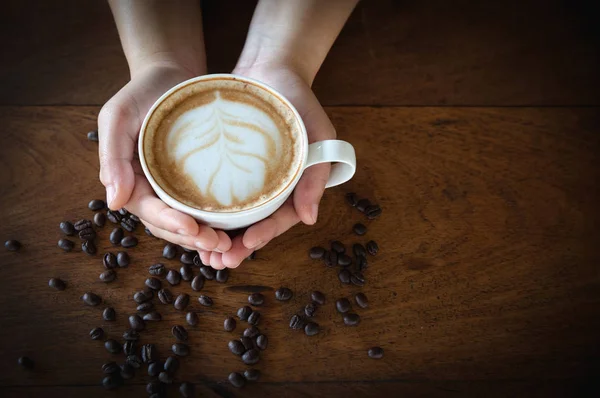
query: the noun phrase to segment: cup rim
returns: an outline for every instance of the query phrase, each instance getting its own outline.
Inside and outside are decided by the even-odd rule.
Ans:
[[[212,219],[224,217],[231,219],[250,215],[263,210],[271,205],[277,199],[288,195],[293,191],[303,173],[308,157],[308,138],[306,128],[302,119],[294,105],[281,93],[267,84],[255,79],[235,74],[219,73],[199,76],[183,81],[162,94],[153,104],[144,118],[138,137],[138,154],[144,174],[155,192],[166,204],[175,209],[199,218],[208,218]],[[277,194],[257,206],[247,209],[235,211],[215,212],[198,209],[181,202],[174,198],[157,183],[149,169],[146,160],[143,143],[148,122],[155,111],[169,96],[187,86],[202,81],[216,79],[230,79],[237,80],[252,84],[273,94],[277,99],[291,110],[300,128],[300,138],[302,142],[302,159],[293,179]]]

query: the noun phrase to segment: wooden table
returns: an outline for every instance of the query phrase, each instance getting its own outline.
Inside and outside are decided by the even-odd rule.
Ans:
[[[202,396],[354,397],[359,396],[581,396],[598,392],[600,309],[598,152],[600,148],[599,39],[591,7],[582,3],[566,8],[562,1],[440,2],[363,2],[353,14],[315,82],[315,90],[342,138],[354,143],[360,168],[352,182],[326,192],[316,227],[297,226],[258,253],[257,258],[232,272],[228,284],[207,283],[203,293],[215,298],[215,307],[202,309],[187,282],[172,290],[192,294],[192,309],[200,311],[200,326],[189,329],[193,355],[184,359],[175,380],[193,382]],[[86,140],[86,131],[95,128],[98,109],[129,78],[108,8],[103,1],[9,1],[1,24],[7,56],[0,67],[0,145],[1,238],[22,241],[21,252],[0,251],[0,395],[4,397],[64,397],[145,396],[146,369],[120,389],[109,393],[99,387],[102,363],[125,358],[108,354],[99,342],[87,337],[91,327],[102,326],[110,337],[120,338],[135,307],[131,294],[143,287],[149,265],[161,261],[171,268],[179,268],[179,261],[161,258],[163,243],[137,230],[141,245],[131,250],[132,266],[118,271],[118,280],[106,285],[98,281],[102,252],[117,251],[107,240],[111,224],[99,231],[99,254],[90,258],[79,251],[64,254],[56,246],[59,221],[92,217],[86,202],[104,195],[98,179],[97,144]],[[260,327],[271,340],[257,368],[264,373],[260,381],[238,391],[225,382],[229,372],[246,368],[226,347],[233,335],[222,330],[222,321],[244,303],[249,291],[263,291],[267,298]],[[229,70],[241,45],[253,4],[243,4],[239,14],[226,16],[231,4],[208,1],[204,3],[208,54],[212,72]],[[375,239],[381,252],[370,260],[366,287],[341,286],[335,271],[307,258],[308,247],[327,244],[334,238],[349,244]],[[288,329],[288,318],[307,303],[311,289],[323,290],[328,300],[315,317],[323,331],[313,338]],[[156,343],[164,359],[173,341],[169,326],[184,322],[182,313],[161,306],[163,321],[149,326],[141,341]],[[334,308],[334,299],[353,296],[359,290],[369,295],[370,308],[356,310],[363,318],[358,328],[345,327]],[[343,201],[349,190],[378,202],[385,210],[380,218],[370,222]],[[88,308],[78,299],[84,291],[94,291],[118,311],[116,323],[101,321],[102,307]],[[274,301],[273,291],[280,286],[293,288],[295,296],[288,304]],[[59,293],[46,286],[50,277],[64,278],[69,288]],[[35,359],[35,371],[25,371],[15,363],[22,354]],[[386,350],[383,360],[369,360],[366,349],[377,344]],[[366,237],[354,237],[351,226],[362,221],[369,227]],[[246,326],[238,322],[236,337]]]

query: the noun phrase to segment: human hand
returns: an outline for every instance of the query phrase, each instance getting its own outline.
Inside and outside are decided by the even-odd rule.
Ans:
[[[155,101],[165,92],[177,84],[194,76],[191,72],[175,63],[163,61],[149,64],[136,72],[131,81],[127,84],[104,105],[98,116],[99,136],[100,180],[106,188],[108,207],[114,210],[124,207],[129,211],[137,215],[155,236],[190,249],[225,251],[231,248],[231,239],[222,231],[216,231],[207,226],[198,224],[194,218],[169,207],[157,197],[144,174],[136,154],[138,135],[145,116]]]
[[[220,269],[227,267],[235,268],[254,251],[262,248],[273,239],[289,229],[300,221],[311,226],[318,220],[318,208],[331,168],[330,164],[319,164],[310,167],[305,170],[292,195],[281,208],[267,218],[251,226],[242,234],[233,238],[231,249],[223,253],[213,251],[199,250],[203,264],[210,264],[213,268]],[[236,68],[232,73],[256,79],[267,84],[281,93],[295,106],[303,120],[307,130],[309,144],[318,141],[336,138],[336,133],[334,127],[306,81],[288,65],[263,65],[246,68]]]

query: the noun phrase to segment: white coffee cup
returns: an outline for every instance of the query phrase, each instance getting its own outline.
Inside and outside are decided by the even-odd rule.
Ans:
[[[232,74],[215,74],[197,77],[183,82],[174,87],[161,96],[153,105],[146,116],[141,128],[138,145],[140,161],[146,177],[159,198],[171,207],[193,217],[200,222],[216,229],[229,230],[246,227],[268,217],[284,204],[293,191],[305,169],[316,164],[325,163],[332,163],[330,176],[326,184],[326,188],[341,184],[352,178],[356,169],[356,160],[354,148],[350,143],[339,140],[327,140],[315,142],[309,145],[306,129],[302,120],[294,106],[281,94],[267,85],[254,79]],[[143,142],[150,116],[161,103],[174,92],[183,87],[190,84],[196,84],[206,79],[216,79],[215,78],[234,79],[248,82],[260,87],[269,92],[292,110],[298,124],[301,128],[302,152],[304,156],[300,165],[301,170],[287,187],[274,197],[258,206],[250,209],[232,212],[211,212],[197,209],[184,204],[170,196],[155,180],[150,172],[145,158]]]

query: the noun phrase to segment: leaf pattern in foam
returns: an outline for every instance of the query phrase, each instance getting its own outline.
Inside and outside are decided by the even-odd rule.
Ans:
[[[173,153],[177,164],[196,184],[203,196],[213,197],[221,206],[229,206],[256,196],[264,188],[268,169],[276,165],[281,154],[279,130],[269,115],[253,106],[224,99],[217,93],[215,100],[205,105],[187,111],[180,116],[173,125],[168,138],[168,148],[175,148]]]

